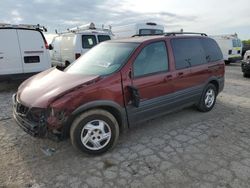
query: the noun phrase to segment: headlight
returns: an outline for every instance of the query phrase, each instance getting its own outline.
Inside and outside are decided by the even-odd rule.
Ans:
[[[63,110],[56,109],[54,108],[50,108],[50,115],[51,117],[55,117],[59,120],[62,120],[63,119],[65,114]]]

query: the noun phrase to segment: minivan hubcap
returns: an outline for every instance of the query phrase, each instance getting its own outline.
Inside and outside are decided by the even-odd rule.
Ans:
[[[209,108],[213,105],[215,98],[215,93],[213,89],[208,89],[205,95],[205,104],[207,108]]]
[[[94,120],[92,121],[87,123],[83,128],[81,132],[81,141],[83,145],[87,148],[91,150],[99,150],[105,147],[109,142],[111,138],[111,131],[110,127],[105,121],[101,120]]]

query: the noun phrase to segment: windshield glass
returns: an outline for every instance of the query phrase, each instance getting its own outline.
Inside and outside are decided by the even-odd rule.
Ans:
[[[71,65],[66,69],[65,68],[65,72],[71,73],[73,74],[94,75],[105,75],[110,74],[114,72],[119,69],[128,58],[132,52],[138,45],[137,43],[113,43],[109,42],[107,43],[103,42],[105,43],[101,43],[95,47],[90,50],[85,54],[78,59]]]

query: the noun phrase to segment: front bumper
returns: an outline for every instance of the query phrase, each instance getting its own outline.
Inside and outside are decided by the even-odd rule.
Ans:
[[[242,58],[241,56],[235,56],[237,57],[232,57],[228,58],[228,61],[233,63],[236,62],[237,62],[243,59]]]
[[[27,117],[27,116],[29,112],[28,110],[23,110],[25,108],[21,103],[17,102],[15,93],[12,98],[13,104],[13,117],[14,119],[21,128],[26,132],[32,136],[37,137],[43,137],[46,135],[47,131],[47,129],[45,123],[33,122],[30,121]],[[20,111],[20,109],[21,107],[22,109],[22,111]]]
[[[242,68],[242,72],[248,74],[250,74],[250,62],[244,61],[242,61],[241,68]]]

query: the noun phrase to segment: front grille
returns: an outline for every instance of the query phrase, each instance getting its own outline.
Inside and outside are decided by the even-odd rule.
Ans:
[[[21,115],[26,116],[28,112],[29,108],[22,104],[18,102],[16,102],[16,112]]]

